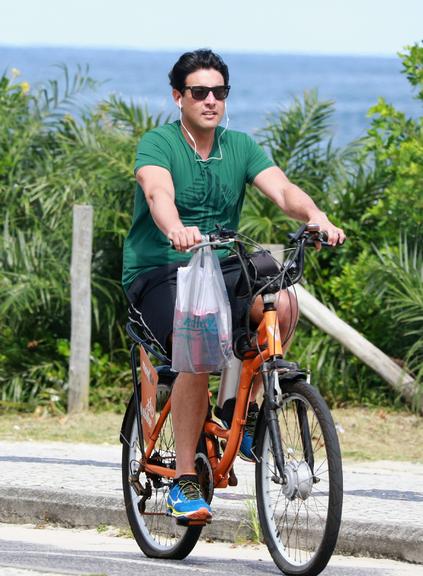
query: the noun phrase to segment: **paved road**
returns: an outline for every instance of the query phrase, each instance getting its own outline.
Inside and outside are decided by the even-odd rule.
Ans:
[[[87,527],[95,527],[100,524],[127,525],[122,500],[120,457],[120,446],[108,446],[81,444],[21,442],[0,442],[0,522],[35,522],[46,519],[65,525]],[[364,463],[347,463],[344,467],[344,501],[343,520],[337,551],[344,554],[380,556],[423,563],[423,464],[388,462]],[[238,486],[216,491],[213,503],[214,521],[202,532],[205,537],[226,541],[248,537],[250,533],[248,502],[254,495],[254,465],[237,460],[235,467],[239,480]]]
[[[149,559],[143,556],[133,539],[117,537],[111,532],[101,534],[94,530],[81,530],[46,527],[41,529],[30,526],[21,526],[0,524],[0,576],[39,576],[88,575],[121,576],[129,573],[159,576],[180,576],[199,574],[203,576],[211,576],[231,574],[239,574],[243,576],[281,575],[264,546],[236,546],[227,544],[199,542],[189,557],[183,561],[162,561]],[[423,567],[389,560],[377,560],[366,558],[334,557],[322,575],[327,576],[423,576]]]

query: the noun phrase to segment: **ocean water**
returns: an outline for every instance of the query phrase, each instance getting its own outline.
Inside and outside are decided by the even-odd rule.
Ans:
[[[404,75],[400,73],[402,63],[396,58],[269,54],[221,54],[229,66],[231,91],[227,104],[230,118],[230,128],[242,130],[254,135],[269,122],[269,116],[290,105],[294,97],[301,97],[305,90],[317,89],[321,100],[334,100],[335,111],[331,131],[335,144],[343,145],[363,135],[369,124],[368,110],[381,96],[408,115],[415,117],[421,115],[421,104],[413,98],[412,90]],[[70,71],[74,71],[78,64],[84,66],[88,63],[91,76],[102,83],[95,93],[84,97],[90,102],[105,98],[111,93],[116,93],[128,99],[147,104],[150,111],[154,114],[161,112],[177,118],[177,110],[172,100],[167,74],[178,57],[179,53],[148,52],[128,50],[20,47],[0,46],[0,72],[16,67],[23,73],[20,79],[28,81],[32,86],[62,76],[56,65],[66,64]]]

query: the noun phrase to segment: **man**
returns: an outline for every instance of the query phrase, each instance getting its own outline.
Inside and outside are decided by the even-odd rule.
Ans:
[[[344,232],[332,224],[306,193],[290,182],[280,168],[276,167],[254,140],[245,134],[224,129],[219,125],[225,113],[225,101],[230,89],[228,68],[219,56],[207,49],[182,54],[169,74],[173,98],[180,111],[180,120],[153,130],[144,135],[138,147],[135,168],[137,187],[132,227],[125,242],[123,280],[124,287],[130,301],[151,334],[164,350],[170,350],[176,287],[176,271],[178,266],[187,262],[192,255],[183,251],[201,241],[201,235],[213,230],[216,223],[231,229],[237,228],[247,183],[251,183],[276,204],[289,216],[300,221],[316,223],[328,233],[328,242],[333,245],[344,242]],[[182,520],[192,519],[210,521],[211,509],[201,496],[194,464],[195,450],[208,407],[208,374],[179,373],[172,389],[172,413],[176,451],[176,476],[168,498],[168,512]],[[222,257],[221,264],[236,323],[240,313],[236,309],[234,291],[241,271],[234,259]],[[282,338],[287,338],[292,325],[285,320],[296,316],[295,304],[286,291],[280,294],[278,310]],[[256,299],[250,315],[252,322],[259,324],[262,313],[261,299]],[[250,411],[253,416],[257,409],[253,402]],[[177,250],[171,250],[170,240]]]

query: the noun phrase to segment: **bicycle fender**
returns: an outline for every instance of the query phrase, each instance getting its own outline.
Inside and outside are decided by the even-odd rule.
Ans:
[[[282,389],[283,383],[284,381],[290,383],[294,382],[298,380],[306,380],[307,378],[307,373],[306,371],[296,370],[289,370],[291,371],[285,373],[281,373],[279,377],[279,381]]]
[[[272,366],[279,370],[279,379],[285,379],[291,381],[301,378],[305,379],[307,376],[307,371],[303,369],[295,362],[290,362],[282,358],[277,358]]]
[[[125,428],[128,417],[128,415],[132,406],[132,404],[134,401],[134,393],[132,393],[125,412],[121,427],[119,438],[121,443],[123,443],[124,439],[123,435],[123,431]]]

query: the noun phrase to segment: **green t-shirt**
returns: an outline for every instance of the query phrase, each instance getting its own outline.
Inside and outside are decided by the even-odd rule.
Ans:
[[[237,131],[225,131],[220,140],[223,160],[210,159],[206,162],[195,161],[194,151],[187,143],[181,131],[180,121],[158,127],[148,132],[141,139],[137,148],[135,171],[144,166],[153,165],[167,169],[171,174],[175,191],[175,203],[181,220],[185,226],[198,226],[202,234],[212,231],[217,224],[230,229],[237,229],[245,193],[246,183],[251,183],[259,173],[273,164],[256,142],[248,135]],[[133,281],[141,274],[168,263],[190,260],[192,254],[179,252],[171,248],[169,240],[156,226],[151,216],[142,188],[137,183],[132,225],[124,244],[123,261],[123,285],[126,291]],[[216,129],[214,145],[209,157],[220,157],[218,139],[223,130],[222,126]]]

